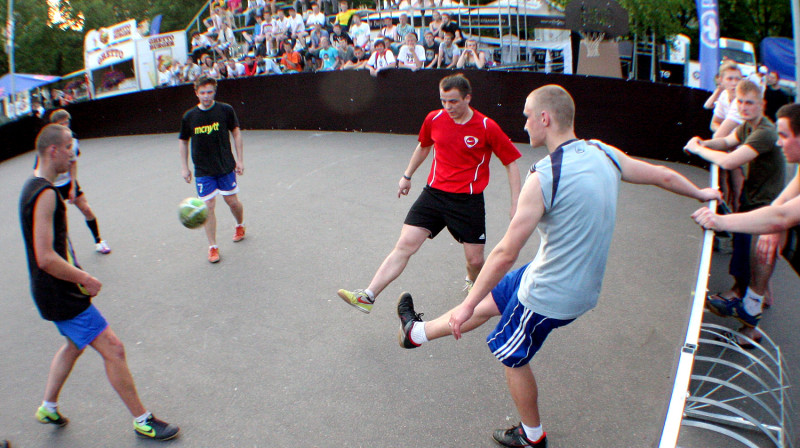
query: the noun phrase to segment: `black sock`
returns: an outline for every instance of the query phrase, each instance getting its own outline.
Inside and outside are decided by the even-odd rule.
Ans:
[[[99,243],[101,240],[99,233],[99,229],[98,227],[97,220],[96,218],[91,220],[86,220],[86,223],[93,235],[95,240],[95,243]]]

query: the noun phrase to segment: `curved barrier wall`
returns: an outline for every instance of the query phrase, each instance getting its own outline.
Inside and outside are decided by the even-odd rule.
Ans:
[[[596,138],[616,146],[630,154],[654,159],[689,162],[681,148],[692,135],[707,136],[711,113],[702,108],[708,92],[672,85],[594,77],[517,72],[464,70],[473,87],[472,106],[497,121],[514,142],[527,142],[522,111],[525,99],[529,91],[546,84],[560,84],[575,97],[577,110],[575,127],[579,138]],[[369,132],[416,134],[426,114],[441,107],[438,97],[438,83],[441,78],[456,72],[449,70],[390,70],[373,79],[367,71],[347,71],[270,76],[224,80],[219,83],[217,99],[234,105],[243,129],[351,130]],[[177,133],[183,112],[197,103],[191,85],[145,91],[72,105],[67,108],[73,116],[73,129],[80,138],[159,133]],[[34,137],[40,125],[39,120],[30,117],[0,127],[0,161],[32,149]]]

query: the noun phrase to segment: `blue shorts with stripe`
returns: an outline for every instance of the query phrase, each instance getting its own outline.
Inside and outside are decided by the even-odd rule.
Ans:
[[[487,338],[487,344],[494,355],[505,365],[512,368],[527,365],[540,348],[547,337],[553,330],[571,323],[575,319],[563,320],[550,318],[536,313],[519,302],[518,297],[518,292],[523,274],[528,265],[522,267],[505,275],[504,277],[492,291],[492,295],[498,308],[503,313],[495,329]]]
[[[53,321],[60,333],[74,343],[77,348],[81,350],[92,342],[108,327],[108,323],[98,310],[94,305],[90,305],[87,309],[72,319],[60,321]]]
[[[235,170],[224,175],[218,176],[202,176],[196,178],[196,185],[198,196],[202,201],[207,201],[215,197],[218,193],[224,196],[237,194],[239,191]]]

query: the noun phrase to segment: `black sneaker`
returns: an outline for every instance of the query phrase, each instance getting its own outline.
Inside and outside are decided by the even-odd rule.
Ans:
[[[134,420],[134,428],[137,435],[144,438],[148,438],[156,440],[169,440],[177,436],[180,430],[178,426],[168,423],[156,418],[151,414],[147,419],[144,424],[139,424]]]
[[[496,430],[493,435],[493,439],[499,444],[508,447],[524,447],[547,448],[547,441],[546,434],[543,434],[541,438],[538,441],[534,442],[527,438],[521,423],[517,426],[515,426],[506,430]]]
[[[399,343],[402,348],[411,349],[421,346],[410,339],[411,330],[415,322],[422,322],[423,313],[415,313],[413,301],[411,294],[407,292],[403,292],[398,299],[397,312],[401,322],[401,328],[398,334]]]
[[[46,424],[53,424],[59,427],[62,427],[68,424],[69,420],[61,415],[57,410],[54,412],[49,411],[46,407],[42,405],[37,410],[35,416],[37,420],[41,423]]]

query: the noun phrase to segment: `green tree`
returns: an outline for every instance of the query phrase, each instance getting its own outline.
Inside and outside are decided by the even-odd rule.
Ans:
[[[161,31],[173,31],[185,29],[196,13],[206,4],[206,0],[116,0],[112,1],[102,0],[60,0],[63,11],[76,18],[81,13],[85,19],[83,30],[77,31],[48,25],[48,7],[47,0],[14,0],[15,18],[15,71],[21,73],[33,73],[57,75],[63,75],[83,68],[83,38],[86,31],[112,25],[129,19],[150,20],[157,15],[163,15]],[[7,0],[0,0],[0,19],[5,25],[8,5]],[[0,55],[1,73],[8,73],[8,55],[3,51]]]
[[[790,1],[784,0],[719,0],[721,36],[742,39],[758,44],[763,38],[773,36],[792,37],[791,8]]]

